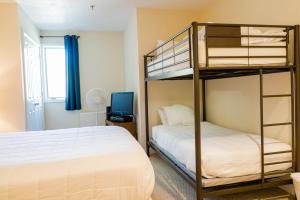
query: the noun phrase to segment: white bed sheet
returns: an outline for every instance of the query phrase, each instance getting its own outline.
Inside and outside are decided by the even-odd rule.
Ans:
[[[208,122],[201,122],[202,148],[202,175],[207,178],[223,178],[243,176],[257,174],[261,172],[260,143],[260,136],[252,134],[237,131],[217,126]],[[159,125],[152,128],[152,139],[162,148],[172,155],[188,169],[195,173],[195,165],[194,130],[193,126],[171,126]],[[291,146],[274,139],[269,138],[265,138],[265,152],[272,152],[290,150]],[[280,154],[268,156],[265,156],[265,163],[291,160],[291,153],[286,153],[284,154]],[[265,172],[287,169],[291,167],[291,163],[287,163],[283,164],[265,166]]]
[[[114,126],[104,127],[92,127],[46,131],[0,134],[0,200],[67,200],[112,200],[148,200],[151,196],[154,185],[154,172],[151,164],[143,149],[131,135],[123,128]]]

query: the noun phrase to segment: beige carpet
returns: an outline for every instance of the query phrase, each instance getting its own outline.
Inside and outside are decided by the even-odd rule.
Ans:
[[[187,182],[172,168],[163,160],[156,155],[152,155],[150,159],[154,168],[156,180],[154,191],[152,196],[152,200],[195,200],[195,191],[193,187]],[[205,200],[271,200],[275,200],[283,199],[281,200],[293,199],[291,194],[290,196],[288,192],[284,190],[292,191],[291,186],[286,186],[288,187],[284,187],[285,190],[278,188],[271,189],[265,190],[254,191],[224,196],[220,197],[208,198]]]

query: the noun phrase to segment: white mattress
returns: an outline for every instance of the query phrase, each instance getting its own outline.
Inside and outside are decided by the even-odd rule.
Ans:
[[[265,46],[267,47],[253,48],[208,48],[208,55],[211,56],[286,56],[286,47],[285,49],[286,42],[281,42],[275,41],[272,42],[273,38],[250,38],[248,44],[248,38],[242,38],[242,46]],[[153,76],[170,71],[174,71],[190,67],[189,61],[182,63],[178,63],[188,59],[189,59],[189,51],[175,56],[175,58],[165,59],[174,55],[189,49],[188,40],[184,39],[187,41],[182,44],[175,47],[174,52],[172,49],[166,52],[159,56],[155,59],[148,63],[148,68],[149,76]],[[208,63],[210,67],[243,66],[248,66],[248,64],[252,66],[263,65],[282,65],[286,64],[286,58],[250,58],[248,61],[248,58],[210,58]],[[204,37],[199,37],[198,45],[199,51],[198,49],[199,63],[200,67],[206,67],[206,48],[205,41]],[[268,46],[282,46],[282,48],[268,48]],[[283,36],[281,35],[287,33],[283,32],[280,32],[273,35]],[[166,49],[170,48],[170,45],[166,45]],[[162,58],[166,60],[161,63]],[[168,67],[164,69],[162,68],[168,66]],[[246,35],[247,33],[243,33]]]
[[[152,166],[144,151],[134,138],[123,128],[111,126],[105,127],[91,127],[48,131],[15,133],[0,134],[0,200],[18,200],[22,199],[35,200],[82,200],[86,199],[117,200],[148,200],[151,196],[154,185],[154,174]]]
[[[217,126],[208,122],[201,122],[202,148],[202,175],[206,178],[224,178],[244,176],[261,173],[260,142],[260,136],[252,134],[237,131]],[[161,148],[169,153],[174,157],[188,169],[195,173],[195,167],[194,126],[171,126],[159,125],[152,128],[152,138]],[[269,138],[265,138],[265,152],[272,152],[290,150],[291,146],[274,139]],[[265,163],[291,160],[291,153],[287,153],[283,154],[265,156]],[[287,163],[283,164],[265,166],[265,172],[280,170],[285,170],[291,167],[291,163]]]

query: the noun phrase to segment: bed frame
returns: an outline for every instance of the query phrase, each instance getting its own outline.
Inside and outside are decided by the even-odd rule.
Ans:
[[[299,25],[292,26],[286,25],[269,25],[247,24],[227,24],[203,23],[193,22],[193,23],[144,56],[145,84],[145,108],[147,153],[150,157],[150,147],[154,150],[185,178],[190,183],[196,188],[197,200],[203,200],[203,197],[229,194],[253,190],[275,187],[291,183],[290,172],[300,171],[300,145],[295,145],[300,143],[300,86],[300,60]],[[259,180],[212,187],[204,188],[202,184],[201,163],[201,140],[200,117],[200,93],[202,93],[203,102],[202,107],[203,120],[206,121],[206,109],[205,86],[206,80],[235,77],[247,76],[258,75],[260,87],[260,116],[261,154],[261,177]],[[180,167],[169,157],[161,151],[157,145],[150,140],[148,108],[148,82],[158,80],[184,80],[188,79],[193,80],[194,103],[195,123],[195,143],[196,179],[194,179],[188,174],[186,170]],[[227,43],[225,48],[247,48],[249,53],[249,48],[262,48],[258,46],[241,46],[236,44],[235,38],[248,38],[248,42],[250,37],[277,38],[282,38],[286,43],[285,47],[286,51],[286,63],[281,66],[251,65],[249,60],[253,58],[277,58],[283,56],[250,56],[248,52],[248,56],[212,57],[208,57],[209,48],[218,48],[225,46],[222,44],[214,44],[213,40],[226,41],[232,41],[232,45]],[[264,128],[271,126],[291,126],[292,142],[291,146],[292,150],[287,151],[264,153]],[[263,119],[263,100],[266,98],[280,98],[283,97],[289,97],[291,101],[291,122],[280,122],[272,124],[264,124]],[[291,94],[264,95],[263,90],[263,75],[271,73],[280,73],[283,72],[290,72],[291,90]],[[284,29],[287,34],[285,36],[271,35],[243,35],[234,33],[234,29],[242,27],[255,27],[278,28]],[[219,58],[243,58],[248,59],[248,65],[238,66],[214,67],[209,65],[209,60]],[[205,27],[206,33],[205,35],[206,67],[200,67],[198,53],[198,31],[200,26]],[[264,162],[265,156],[282,153],[292,153],[292,160],[269,163]],[[284,163],[292,163],[292,169],[265,173],[263,168],[267,165],[274,165]],[[173,65],[164,66],[160,69],[152,69],[154,57],[162,55],[162,59],[156,63],[162,63],[168,59],[174,59]],[[166,72],[155,75],[149,75],[152,71],[159,70],[164,70],[176,65],[186,62],[188,67],[178,70],[170,70]],[[188,50],[175,53],[175,49],[184,34],[187,35]],[[175,57],[187,51],[190,58],[176,63]],[[171,49],[173,52],[172,56],[163,59],[163,53]],[[211,29],[223,29],[228,31],[207,32]],[[290,52],[292,52],[293,59],[291,64],[289,60]],[[283,48],[278,46],[269,46],[266,48]],[[291,36],[293,36],[293,47],[290,43]],[[202,82],[202,88],[200,88],[200,78]],[[162,52],[157,53],[158,49]]]

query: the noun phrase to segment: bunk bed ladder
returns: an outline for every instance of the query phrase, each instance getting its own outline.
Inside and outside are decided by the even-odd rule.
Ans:
[[[284,175],[290,174],[291,172],[295,171],[295,150],[294,152],[295,139],[294,120],[295,122],[294,115],[294,106],[295,108],[294,101],[294,71],[293,67],[290,67],[290,75],[291,89],[290,94],[286,94],[264,95],[263,88],[263,68],[259,69],[260,94],[260,123],[261,145],[261,179],[262,183],[264,183],[266,178],[270,178],[275,176]],[[291,150],[281,151],[269,152],[265,152],[264,149],[264,129],[267,127],[271,127],[273,126],[291,126]],[[265,124],[264,121],[264,99],[266,98],[290,98],[291,104],[291,121],[289,122],[277,123],[273,123]],[[268,156],[279,154],[286,154],[288,153],[292,153],[292,158],[291,160],[287,160],[275,162],[265,162],[265,157]],[[265,167],[273,165],[283,164],[285,163],[292,163],[292,169],[285,170],[281,170],[269,172],[265,172]]]

